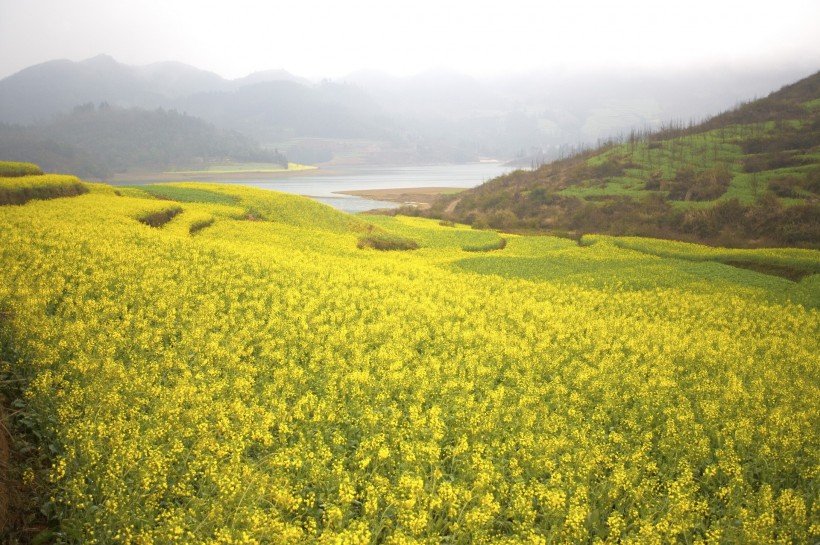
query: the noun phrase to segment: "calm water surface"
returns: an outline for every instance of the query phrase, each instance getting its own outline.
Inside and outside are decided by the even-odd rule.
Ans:
[[[340,191],[424,187],[447,187],[470,188],[512,170],[498,163],[477,163],[462,165],[380,167],[364,167],[342,171],[324,173],[320,170],[315,173],[268,179],[244,179],[240,181],[216,181],[220,183],[233,183],[289,193],[307,196],[341,210],[352,213],[378,208],[389,208],[398,207],[397,203],[372,200],[358,197],[336,194]]]

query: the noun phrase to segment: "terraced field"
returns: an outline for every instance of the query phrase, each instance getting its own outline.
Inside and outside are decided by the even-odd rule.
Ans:
[[[300,197],[233,186],[178,184],[136,190],[84,183],[84,194],[0,207],[0,382],[15,448],[29,449],[9,471],[38,517],[4,530],[7,541],[33,539],[63,543],[734,543],[805,543],[820,540],[820,316],[818,309],[820,252],[811,250],[724,251],[649,239],[584,236],[580,244],[564,238],[507,235],[421,218],[347,215]],[[794,280],[726,264],[734,260],[803,271]],[[413,241],[415,250],[378,251],[360,242],[371,239]]]

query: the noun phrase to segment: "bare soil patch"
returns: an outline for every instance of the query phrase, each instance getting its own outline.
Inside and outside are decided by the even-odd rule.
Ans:
[[[355,196],[376,200],[402,203],[408,205],[414,205],[420,208],[429,208],[439,195],[464,191],[464,188],[444,187],[417,187],[411,188],[373,189],[343,191],[335,192],[341,194]]]

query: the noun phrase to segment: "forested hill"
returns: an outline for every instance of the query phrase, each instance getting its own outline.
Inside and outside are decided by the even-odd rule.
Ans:
[[[51,122],[27,127],[0,125],[0,152],[8,157],[38,163],[47,171],[62,171],[85,177],[104,179],[114,173],[135,169],[167,169],[173,167],[192,166],[214,161],[259,162],[279,163],[287,167],[287,158],[279,152],[262,148],[253,140],[236,132],[219,128],[198,118],[165,109],[148,110],[133,108],[128,109],[90,103],[76,108],[69,114],[55,117]]]
[[[671,125],[655,133],[629,135],[592,150],[527,171],[516,171],[459,194],[442,198],[428,213],[437,216],[481,226],[515,230],[530,229],[567,233],[576,236],[586,233],[653,236],[732,246],[767,245],[820,247],[820,72],[762,98],[693,126]]]

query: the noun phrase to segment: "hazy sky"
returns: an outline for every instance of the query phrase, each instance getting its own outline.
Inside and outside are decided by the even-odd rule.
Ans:
[[[614,0],[610,1],[448,0],[295,0],[284,1],[143,0],[0,0],[0,79],[30,65],[58,58],[81,60],[105,53],[127,64],[141,65],[166,60],[181,61],[234,79],[259,70],[283,68],[297,74],[312,77],[338,77],[362,69],[378,69],[402,76],[438,68],[452,68],[475,75],[506,73],[542,67],[619,68],[645,67],[678,70],[701,64],[729,63],[741,69],[780,63],[820,70],[820,0],[779,0],[771,3],[748,0]]]

